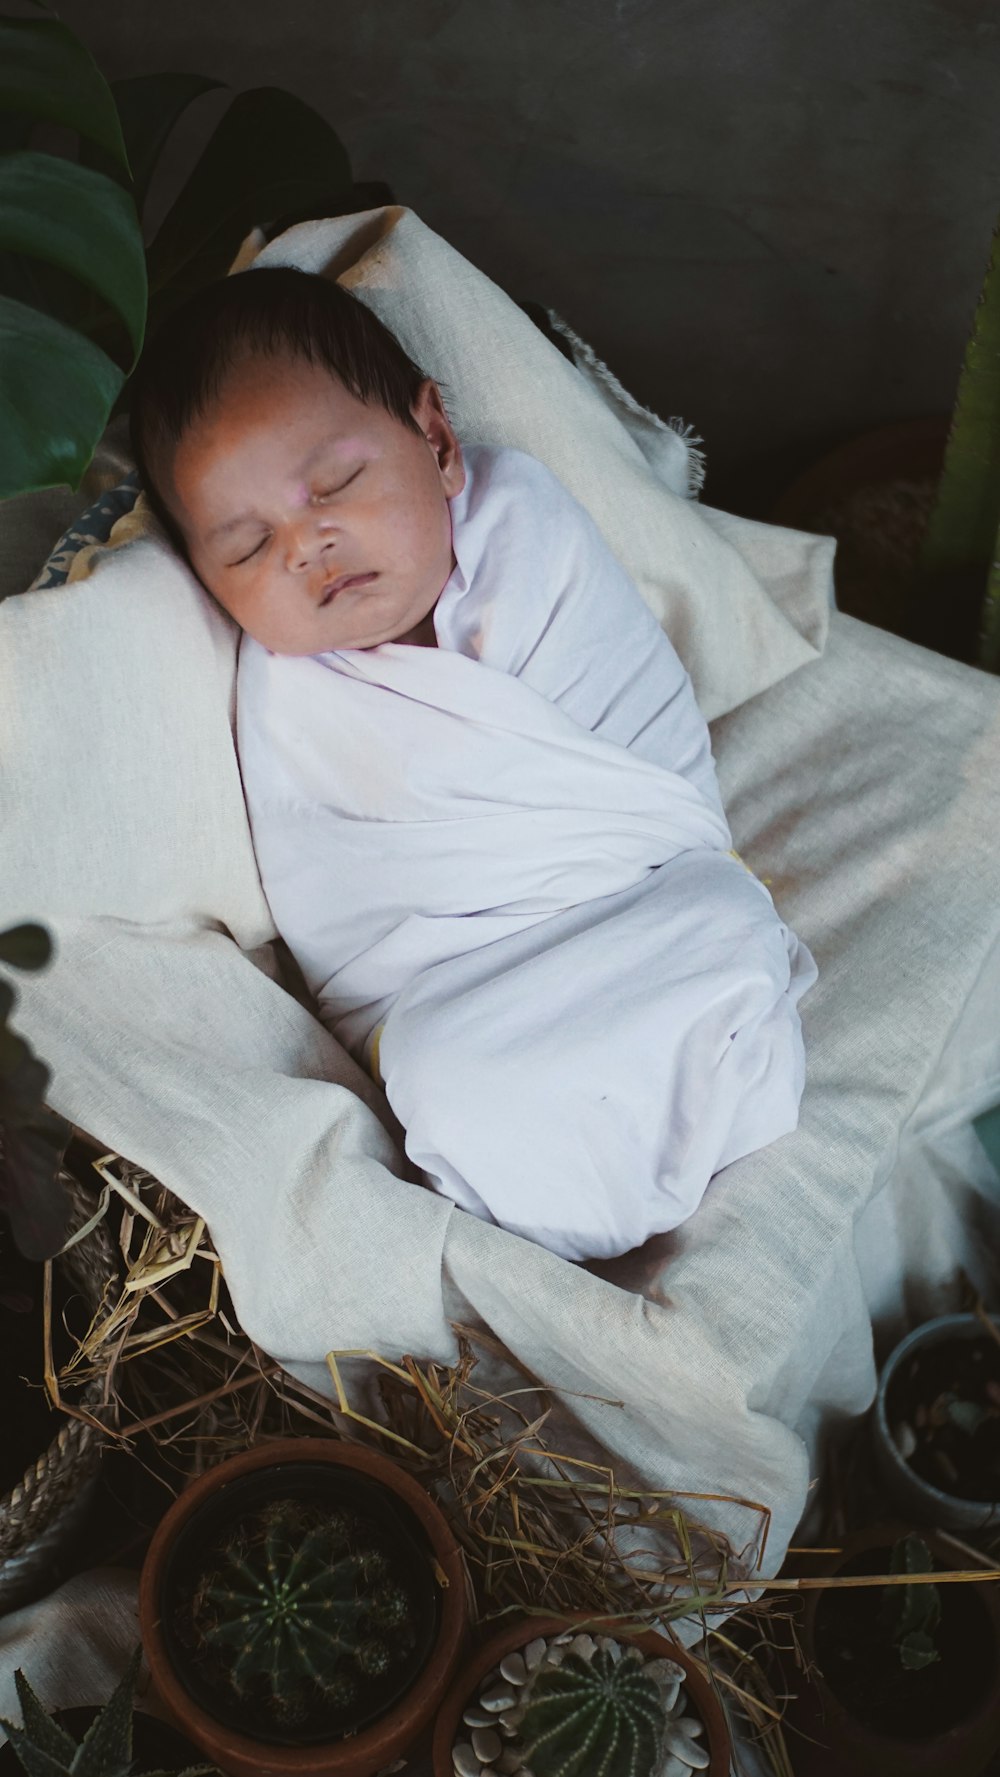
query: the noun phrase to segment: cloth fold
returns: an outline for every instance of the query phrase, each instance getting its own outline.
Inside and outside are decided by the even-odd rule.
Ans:
[[[805,1075],[796,1002],[816,978],[813,960],[777,917],[767,890],[733,856],[703,719],[678,656],[589,518],[546,468],[520,452],[469,449],[465,490],[451,502],[456,566],[434,612],[437,648],[392,644],[307,657],[275,655],[245,636],[240,648],[238,744],[258,863],[272,912],[336,1038],[367,1063],[378,1031],[380,1073],[411,1157],[437,1189],[468,1209],[572,1259],[613,1256],[675,1226],[694,1210],[715,1171],[794,1128]]]

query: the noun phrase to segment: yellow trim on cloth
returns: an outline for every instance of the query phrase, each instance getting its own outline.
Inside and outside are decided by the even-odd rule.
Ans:
[[[369,1070],[376,1084],[383,1090],[385,1083],[381,1073],[379,1062],[380,1043],[384,1027],[384,1021],[376,1027],[372,1037],[369,1059]]]

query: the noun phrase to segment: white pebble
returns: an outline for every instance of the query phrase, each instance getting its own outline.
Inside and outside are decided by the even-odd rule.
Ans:
[[[540,1637],[527,1644],[523,1651],[525,1663],[528,1671],[534,1671],[544,1658],[548,1645],[545,1639]]]
[[[567,1650],[568,1655],[576,1656],[586,1661],[590,1661],[596,1649],[596,1644],[592,1636],[582,1632],[574,1637]]]
[[[622,1651],[621,1644],[616,1640],[607,1636],[598,1636],[596,1644],[598,1649],[609,1654],[615,1664],[621,1659]]]
[[[903,1461],[909,1462],[918,1447],[918,1441],[912,1427],[905,1421],[900,1421],[891,1428],[893,1441]]]
[[[494,1718],[492,1714],[476,1704],[467,1708],[463,1714],[463,1723],[470,1728],[486,1727],[492,1724]]]
[[[496,1686],[482,1693],[479,1700],[483,1709],[494,1715],[514,1706],[517,1700],[515,1693],[508,1684]]]
[[[483,1765],[489,1765],[498,1759],[503,1749],[503,1744],[500,1734],[491,1728],[481,1727],[473,1731],[472,1744],[475,1755]]]
[[[688,1717],[673,1720],[668,1724],[662,1747],[690,1769],[704,1769],[709,1766],[710,1756],[706,1749],[700,1745],[694,1735],[701,1732],[701,1724]]]
[[[479,1761],[476,1757],[472,1745],[466,1742],[460,1742],[453,1747],[452,1756],[454,1770],[457,1777],[482,1777],[482,1769]]]
[[[524,1658],[517,1652],[513,1652],[501,1661],[500,1670],[502,1677],[519,1688],[527,1682],[527,1669]]]
[[[571,1630],[560,1634],[553,1638],[552,1645],[557,1646],[562,1646],[567,1645],[574,1639],[575,1631]]]
[[[561,1665],[566,1652],[566,1646],[551,1645],[548,1649],[545,1659],[545,1665],[550,1667]]]
[[[504,1748],[494,1768],[503,1777],[514,1777],[521,1769],[521,1756],[519,1751],[512,1748]]]
[[[502,1712],[498,1718],[493,1718],[493,1726],[497,1720],[500,1726],[509,1733],[516,1733],[524,1717],[524,1711],[521,1707],[516,1709]]]

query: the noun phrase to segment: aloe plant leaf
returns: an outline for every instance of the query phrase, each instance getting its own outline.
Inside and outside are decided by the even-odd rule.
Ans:
[[[67,325],[8,297],[0,296],[0,500],[24,492],[64,485],[77,489],[103,431],[124,379],[124,372],[98,347]]]
[[[132,193],[138,213],[142,214],[151,181],[164,143],[182,114],[194,100],[211,90],[219,90],[225,83],[202,76],[183,72],[164,72],[130,77],[113,82],[110,89],[115,101],[132,175]],[[88,145],[82,149],[80,158],[86,164],[109,174],[113,173],[115,162],[99,149]]]
[[[76,1751],[76,1743],[45,1709],[31,1687],[22,1670],[15,1671],[15,1685],[21,1710],[24,1731],[36,1747],[65,1766],[71,1761]]]
[[[24,150],[5,156],[0,164],[0,248],[38,257],[69,272],[98,292],[125,321],[136,358],[141,348],[146,316],[146,267],[141,233],[131,195],[102,173],[46,153]]]
[[[331,126],[307,104],[280,89],[265,86],[238,95],[210,138],[201,159],[175,201],[148,251],[150,290],[161,292],[170,284],[172,300],[225,273],[246,233],[255,225],[304,209],[336,211],[337,200],[350,191],[351,175],[347,153]]]
[[[135,1689],[142,1649],[137,1646],[117,1687],[86,1733],[72,1766],[73,1777],[124,1777],[132,1764],[132,1726]]]
[[[0,111],[15,111],[73,129],[102,147],[128,173],[128,159],[112,93],[84,44],[61,22],[53,18],[35,19],[0,18]]]
[[[0,1726],[7,1735],[10,1747],[28,1777],[65,1777],[66,1765],[33,1744],[24,1731],[1,1719]]]
[[[0,962],[30,971],[43,968],[50,960],[52,953],[52,942],[47,929],[37,923],[23,923],[0,932]]]

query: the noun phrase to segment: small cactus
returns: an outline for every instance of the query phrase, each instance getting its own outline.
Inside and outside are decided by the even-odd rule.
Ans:
[[[15,1671],[15,1682],[24,1724],[19,1728],[0,1718],[0,1724],[14,1753],[28,1777],[127,1777],[132,1769],[132,1737],[133,1697],[142,1651],[137,1647],[117,1688],[104,1708],[98,1713],[81,1742],[77,1742],[44,1709],[21,1670]],[[214,1772],[214,1766],[191,1767],[182,1777],[203,1777],[203,1773]],[[167,1777],[167,1773],[154,1773],[149,1777]]]
[[[588,1660],[572,1653],[558,1666],[538,1671],[518,1732],[524,1763],[538,1777],[650,1777],[660,1757],[664,1730],[664,1717],[659,1688],[653,1678],[644,1673],[642,1656],[631,1649],[616,1663],[606,1649],[600,1649]]]
[[[238,1701],[254,1701],[281,1722],[300,1721],[318,1705],[340,1710],[349,1708],[359,1694],[360,1681],[383,1678],[413,1644],[413,1623],[408,1593],[393,1579],[389,1560],[367,1527],[352,1516],[284,1498],[243,1519],[222,1548],[220,1565],[203,1577],[190,1603],[195,1646],[213,1657],[213,1667]]]

